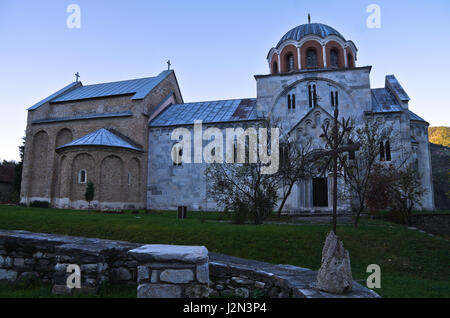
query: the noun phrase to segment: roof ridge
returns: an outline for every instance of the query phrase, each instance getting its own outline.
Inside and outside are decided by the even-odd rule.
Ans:
[[[258,98],[254,97],[256,98],[241,98],[223,99],[218,100],[200,101],[194,102],[182,103],[174,104],[170,106],[181,105],[187,105],[192,104],[207,103],[218,102],[229,101],[248,100],[255,100]]]
[[[107,82],[98,83],[94,84],[82,85],[82,87],[86,87],[100,85],[111,84],[125,82],[140,80],[149,79],[153,79],[157,77],[155,76],[153,77],[148,77],[138,78],[134,79],[122,80]]]

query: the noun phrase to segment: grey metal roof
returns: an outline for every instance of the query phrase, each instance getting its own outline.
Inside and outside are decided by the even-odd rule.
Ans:
[[[174,71],[172,70],[168,70],[161,72],[157,77],[152,77],[122,81],[82,86],[82,82],[76,82],[72,83],[41,101],[27,109],[29,110],[33,110],[48,102],[52,103],[70,101],[101,97],[134,94],[131,100],[137,100],[142,99],[146,96],[163,80]],[[73,88],[78,85],[80,87]]]
[[[225,100],[179,104],[171,105],[148,124],[151,127],[161,127],[168,126],[189,125],[194,124],[194,121],[200,120],[204,123],[209,123],[232,122],[243,121],[258,120],[256,106],[256,99],[237,99],[233,100]]]
[[[293,40],[300,41],[304,37],[308,35],[316,35],[320,37],[324,38],[331,35],[335,35],[341,38],[345,41],[345,39],[338,31],[331,27],[327,25],[319,23],[312,23],[308,24],[304,24],[296,27],[287,32],[281,39],[276,46],[279,47],[281,43],[287,40]]]
[[[154,77],[152,77],[106,83],[82,86],[58,97],[51,100],[52,103],[85,99],[102,97],[119,95],[134,94],[132,98],[133,100],[142,99],[172,71],[165,71]]]
[[[410,98],[407,94],[394,75],[387,75],[386,78],[386,82],[389,83],[392,88],[400,99],[401,101],[405,101],[405,102],[410,100]]]
[[[425,120],[410,110],[408,110],[409,114],[409,119],[415,121],[419,121],[427,123]]]
[[[78,120],[91,119],[103,118],[122,117],[127,117],[132,116],[132,112],[130,111],[125,111],[123,112],[106,113],[94,114],[87,114],[72,116],[53,118],[48,118],[37,120],[32,121],[32,124],[47,123],[55,122],[70,121]]]
[[[114,147],[130,149],[140,151],[142,151],[142,147],[137,146],[132,144],[135,144],[129,140],[124,139],[129,139],[121,135],[117,132],[110,129],[100,128],[102,129],[97,130],[69,143],[62,146],[56,149],[79,146],[99,146]]]
[[[36,109],[47,102],[61,95],[70,89],[76,86],[77,85],[83,85],[79,82],[74,82],[66,86],[60,90],[51,95],[37,103],[32,106],[28,108],[28,110],[32,110]]]
[[[400,112],[404,110],[402,108],[399,104],[395,97],[388,88],[380,88],[371,90],[372,96],[372,113],[395,112]]]

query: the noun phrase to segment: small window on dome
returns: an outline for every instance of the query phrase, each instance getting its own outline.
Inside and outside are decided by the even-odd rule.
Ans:
[[[277,74],[278,72],[278,63],[276,62],[274,62],[272,68],[272,74]]]
[[[337,49],[334,48],[330,50],[330,56],[331,66],[336,68],[339,67],[338,57],[339,59],[339,53]]]
[[[317,67],[317,53],[315,48],[309,48],[307,51],[307,67]]]
[[[347,55],[347,59],[348,67],[350,68],[354,68],[354,63],[353,56],[350,54]]]
[[[289,53],[286,57],[286,71],[289,72],[294,71],[294,57],[292,53]]]

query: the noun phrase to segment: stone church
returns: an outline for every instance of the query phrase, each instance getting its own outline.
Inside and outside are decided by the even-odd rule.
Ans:
[[[269,74],[255,75],[257,87],[256,98],[184,103],[174,70],[167,70],[154,77],[83,86],[79,81],[70,84],[29,108],[28,113],[21,198],[21,203],[29,204],[33,201],[47,201],[53,207],[81,209],[89,207],[84,198],[87,182],[93,182],[95,187],[94,209],[174,209],[178,206],[186,206],[191,210],[222,210],[207,194],[208,183],[204,174],[207,163],[173,163],[171,155],[175,141],[171,137],[173,129],[183,127],[192,132],[194,121],[202,121],[204,129],[215,127],[221,129],[237,127],[250,127],[269,114],[281,120],[286,128],[302,136],[312,136],[320,146],[321,125],[332,119],[334,108],[338,104],[341,117],[351,117],[358,126],[371,117],[393,126],[396,140],[386,140],[380,147],[380,161],[389,162],[407,157],[423,175],[423,185],[429,190],[422,199],[423,209],[434,209],[430,155],[427,132],[429,124],[409,109],[409,97],[394,75],[387,75],[384,88],[371,88],[370,81],[371,66],[357,66],[358,49],[355,44],[330,26],[318,23],[307,23],[294,28],[285,34],[275,46],[269,50],[267,57]],[[331,178],[317,178],[297,182],[286,204],[285,210],[291,212],[331,211]],[[351,202],[339,200],[339,210],[351,210]]]

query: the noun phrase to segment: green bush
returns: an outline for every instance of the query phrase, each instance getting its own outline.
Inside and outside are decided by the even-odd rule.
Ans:
[[[238,201],[234,203],[233,211],[234,210],[232,221],[235,224],[244,224],[248,219],[251,213],[250,212],[249,208],[245,203],[241,201]]]

